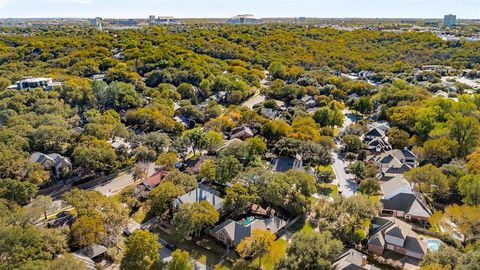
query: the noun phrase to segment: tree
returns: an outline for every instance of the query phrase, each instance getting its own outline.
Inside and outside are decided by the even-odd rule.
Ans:
[[[427,192],[439,194],[445,194],[448,190],[448,180],[446,176],[442,172],[440,169],[431,164],[428,164],[423,166],[414,168],[408,172],[404,174],[405,178],[410,182],[412,182],[416,184],[420,192]]]
[[[208,148],[209,143],[206,134],[203,130],[198,129],[193,131],[189,131],[185,133],[184,137],[186,141],[192,148],[194,155],[196,155],[196,150],[202,150]]]
[[[166,152],[162,153],[157,157],[156,164],[167,170],[172,170],[174,169],[177,162],[177,156],[175,152]]]
[[[158,216],[163,214],[170,206],[172,200],[184,193],[184,189],[182,187],[178,186],[173,183],[168,181],[164,181],[152,190],[149,195],[148,204],[150,208],[151,213]]]
[[[332,269],[332,262],[341,254],[343,247],[342,243],[338,240],[334,239],[329,232],[318,233],[314,231],[302,231],[294,234],[290,245],[287,249],[287,257],[281,260],[275,267],[276,270],[294,270],[309,269],[328,270]]]
[[[360,161],[356,161],[348,165],[347,170],[347,172],[354,175],[357,182],[364,179],[366,175],[366,167],[364,162]]]
[[[170,182],[183,189],[185,193],[195,189],[198,185],[197,181],[195,177],[191,175],[183,173],[175,169],[167,174],[168,175],[164,178],[164,182]]]
[[[348,152],[358,153],[362,148],[363,146],[363,144],[361,140],[358,136],[352,135],[347,135],[342,138],[341,142],[345,147],[345,151]]]
[[[477,239],[480,235],[480,228],[479,224],[480,218],[480,207],[476,206],[462,205],[460,206],[455,204],[447,207],[444,212],[440,212],[430,218],[430,223],[431,223],[437,226],[441,226],[447,233],[451,234],[455,233],[456,235],[460,236],[464,245],[466,245],[470,240]]]
[[[242,164],[233,156],[230,155],[228,156],[221,157],[216,160],[216,179],[221,183],[227,183],[234,179],[242,169]]]
[[[468,156],[467,157],[467,162],[468,160],[467,167],[469,171],[470,172],[476,174],[480,174],[480,148],[478,148],[478,149]]]
[[[81,216],[72,224],[71,231],[72,238],[75,244],[80,247],[83,247],[99,243],[102,241],[105,236],[106,232],[103,222],[100,216],[96,215],[90,216]]]
[[[463,202],[470,205],[479,205],[480,203],[480,174],[472,175],[471,173],[470,175],[463,176],[458,183],[458,189],[463,197]]]
[[[146,230],[136,230],[125,242],[125,253],[121,261],[120,270],[153,270],[160,262],[160,257],[159,250],[161,247],[158,241],[158,236],[155,234],[153,234]]]
[[[219,213],[214,209],[216,208],[206,201],[202,201],[198,203],[185,203],[181,204],[177,211],[174,215],[172,221],[172,226],[176,234],[183,239],[192,235],[198,235],[202,230],[208,226],[212,226],[218,221],[219,217]]]
[[[212,180],[216,179],[216,170],[215,163],[213,159],[208,159],[206,160],[200,164],[199,169],[199,175],[201,179],[205,179],[208,181],[214,181]]]
[[[401,130],[396,127],[392,127],[387,131],[388,141],[394,149],[403,149],[409,145],[408,141],[410,136],[409,135],[407,131]]]
[[[440,268],[432,268],[435,269],[443,269],[440,267],[445,267],[448,269],[454,269],[458,264],[458,262],[462,256],[461,252],[455,248],[448,245],[441,245],[438,251],[434,252],[429,252],[426,254],[422,263],[422,270],[429,267],[436,266]]]
[[[171,145],[171,141],[170,137],[166,134],[161,132],[151,132],[138,136],[138,140],[143,144],[153,149],[158,153],[161,153]]]
[[[282,64],[279,62],[275,61],[269,64],[268,70],[273,79],[285,79],[287,72],[286,67]]]
[[[172,254],[172,259],[169,263],[167,267],[167,270],[193,270],[195,269],[189,257],[189,253],[187,251],[183,251],[179,249],[176,249]]]
[[[223,136],[219,133],[213,130],[211,130],[206,133],[206,136],[208,148],[218,148],[224,145],[224,141]]]
[[[35,207],[41,209],[44,215],[45,220],[47,220],[47,212],[51,210],[53,207],[53,201],[52,197],[48,196],[40,195],[35,198],[35,199],[31,204],[32,207]]]
[[[245,212],[248,206],[249,206],[257,201],[257,195],[255,191],[248,188],[239,183],[235,183],[232,187],[227,188],[226,193],[224,200],[224,206],[225,210],[233,211],[237,215]]]
[[[178,93],[181,95],[182,99],[191,99],[195,97],[195,90],[191,84],[185,83],[181,83],[177,88]]]
[[[239,254],[241,258],[246,259],[244,258],[255,259],[259,259],[259,267],[261,267],[261,258],[267,254],[271,252],[276,237],[270,231],[266,231],[254,229],[251,236],[243,238],[241,242],[237,245],[236,250]]]
[[[28,203],[33,196],[37,193],[37,186],[29,182],[23,182],[15,180],[7,179],[0,179],[0,198],[12,201],[22,205]]]
[[[141,145],[132,150],[132,153],[135,157],[137,162],[146,163],[154,161],[157,155],[157,153],[152,149],[146,146]]]
[[[456,142],[448,138],[440,138],[438,139],[428,140],[424,143],[422,151],[420,151],[423,158],[426,162],[434,164],[436,166],[440,166],[448,162],[454,157],[458,147]]]
[[[141,180],[143,180],[147,179],[148,173],[148,165],[146,164],[136,163],[132,169],[132,176],[135,182]]]
[[[364,96],[362,97],[361,97],[354,102],[353,107],[354,109],[364,115],[365,115],[372,112],[374,107],[373,104],[373,103],[369,97]]]
[[[456,113],[451,117],[447,123],[447,128],[448,126],[450,130],[450,137],[456,141],[458,145],[458,156],[463,157],[471,152],[471,150],[475,147],[477,143],[480,138],[480,125],[477,119],[473,117],[463,115]]]
[[[293,131],[292,127],[282,120],[273,120],[273,121],[266,123],[262,128],[262,135],[266,138],[269,143],[276,141],[283,137],[285,137],[289,134],[293,132]]]
[[[90,140],[86,140],[75,147],[72,155],[74,161],[76,165],[82,168],[87,171],[112,172],[116,167],[116,153],[108,142],[95,139]]]
[[[379,182],[377,178],[367,178],[360,183],[358,190],[361,193],[369,196],[377,194],[380,189],[380,185]]]

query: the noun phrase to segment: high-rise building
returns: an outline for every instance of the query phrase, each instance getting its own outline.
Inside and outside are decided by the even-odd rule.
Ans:
[[[449,14],[444,16],[444,26],[455,26],[457,24],[457,20],[456,15]]]

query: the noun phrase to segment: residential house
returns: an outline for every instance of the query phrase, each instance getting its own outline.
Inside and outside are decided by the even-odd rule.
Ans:
[[[379,179],[385,181],[394,178],[395,176],[402,175],[406,172],[417,166],[417,159],[416,155],[406,148],[402,150],[396,149],[390,150],[386,152],[379,155],[366,157],[368,162],[374,162],[379,168],[380,172]]]
[[[381,137],[377,137],[366,143],[367,149],[374,153],[379,153],[388,151],[392,149],[391,145],[390,145],[386,139],[386,138]]]
[[[373,128],[363,135],[363,139],[365,143],[368,143],[373,140],[377,138],[385,138],[385,132],[383,129],[376,127]]]
[[[272,120],[276,119],[280,114],[281,116],[281,111],[277,109],[273,108],[262,108],[261,110],[261,114],[267,118],[271,120]]]
[[[278,172],[285,172],[289,170],[299,169],[303,167],[303,162],[300,156],[296,155],[294,158],[286,157],[279,157],[273,158],[271,162],[273,171]]]
[[[428,222],[428,220],[431,215],[430,211],[423,201],[418,198],[416,194],[408,193],[400,193],[388,199],[381,199],[381,203],[383,204],[383,208],[382,213],[391,215],[394,217],[399,217],[407,219],[407,220]]]
[[[244,238],[251,236],[254,230],[267,230],[274,234],[275,234],[284,227],[288,222],[276,216],[271,217],[257,216],[247,216],[247,217],[237,221],[231,219],[227,219],[226,221],[215,227],[211,231],[211,235],[229,247],[234,247],[238,245]]]
[[[396,196],[397,195],[402,193],[407,194],[414,194],[414,193],[410,184],[403,176],[404,175],[399,175],[387,181],[381,183],[381,184],[382,199],[388,200]]]
[[[62,85],[62,83],[58,82],[54,82],[53,83],[52,78],[45,78],[37,77],[39,78],[29,77],[25,77],[20,80],[15,82],[15,84],[8,87],[10,89],[15,89],[22,90],[34,88],[42,88],[45,90],[51,90],[56,87]]]
[[[101,261],[106,253],[107,253],[107,248],[101,245],[97,245],[95,244],[88,246],[76,252],[76,254],[83,256],[84,256],[94,261]]]
[[[369,251],[377,255],[382,255],[387,250],[391,251],[421,260],[427,252],[427,244],[412,230],[412,226],[402,221],[395,218],[377,218],[374,219],[372,235],[368,241],[368,251]],[[381,224],[377,224],[378,221]]]
[[[218,212],[222,209],[224,203],[223,199],[219,196],[218,192],[200,183],[197,188],[178,197],[172,202],[172,208],[177,209],[182,203],[197,203],[202,201],[206,201],[213,205]]]
[[[373,265],[368,263],[367,259],[367,255],[355,249],[349,249],[338,257],[334,263],[333,262],[334,269],[339,270],[381,270],[378,268]]]
[[[164,178],[168,173],[168,171],[161,169],[163,170],[159,170],[142,182],[145,187],[149,190],[151,190],[153,189],[161,183]]]
[[[254,135],[252,131],[249,127],[241,126],[242,127],[237,127],[233,129],[232,129],[230,137],[232,139],[237,138],[243,140],[253,137]]]
[[[31,156],[31,161],[42,164],[47,170],[51,170],[53,172],[54,176],[59,178],[64,176],[72,170],[72,164],[69,158],[60,155],[55,153],[49,154],[45,154],[38,152],[34,152]]]

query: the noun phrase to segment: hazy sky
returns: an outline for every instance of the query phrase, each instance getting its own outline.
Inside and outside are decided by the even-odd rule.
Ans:
[[[480,18],[480,0],[0,0],[0,17],[4,18],[47,17],[80,17],[84,18],[91,17],[143,18],[149,15],[157,15],[181,17],[229,17],[239,14],[249,13],[261,17],[297,17],[301,16],[312,17],[378,17],[439,18],[448,13],[456,14],[460,18]]]

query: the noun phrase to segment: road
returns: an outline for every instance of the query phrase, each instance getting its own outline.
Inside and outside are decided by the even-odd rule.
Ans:
[[[357,184],[351,180],[353,179],[353,175],[347,174],[345,170],[348,165],[348,163],[338,151],[333,151],[332,155],[334,159],[332,166],[334,170],[336,177],[332,183],[335,184],[339,187],[339,191],[342,191],[342,195],[346,197],[352,196],[356,193]],[[342,112],[344,115],[344,122],[340,132],[339,131],[340,136],[345,130],[348,126],[356,121],[356,116],[348,110],[343,110]],[[340,142],[338,139],[336,143],[337,145],[337,149],[340,149]]]
[[[128,186],[135,184],[135,182],[133,178],[133,174],[131,172],[127,172],[127,173],[111,180],[111,181],[95,187],[94,190],[96,190],[106,196],[111,196],[119,192]],[[154,175],[155,171],[155,164],[153,163],[149,163],[148,166],[148,176]]]

